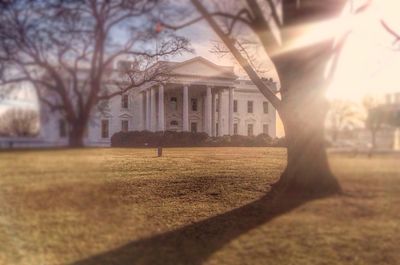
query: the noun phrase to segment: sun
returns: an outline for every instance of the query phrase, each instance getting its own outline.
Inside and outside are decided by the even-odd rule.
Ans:
[[[342,30],[348,30],[350,33],[342,49],[334,75],[330,86],[327,91],[327,97],[330,99],[342,99],[360,101],[366,95],[382,96],[386,93],[396,91],[400,91],[400,76],[398,72],[400,68],[400,46],[395,42],[395,38],[382,26],[383,21],[400,32],[400,1],[394,0],[380,0],[378,1],[370,1],[368,8],[356,15],[351,15],[343,14],[338,20],[342,19],[342,23],[337,24],[344,26]]]

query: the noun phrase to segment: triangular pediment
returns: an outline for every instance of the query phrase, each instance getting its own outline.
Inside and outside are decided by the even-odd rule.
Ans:
[[[119,115],[120,118],[124,118],[128,119],[132,117],[132,115],[128,113],[124,113]]]
[[[176,64],[171,67],[171,75],[188,76],[196,76],[214,78],[218,78],[237,79],[233,71],[233,67],[229,67],[217,65],[201,57],[195,57],[195,58]]]

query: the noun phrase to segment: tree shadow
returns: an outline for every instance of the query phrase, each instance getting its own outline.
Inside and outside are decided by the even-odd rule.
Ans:
[[[269,193],[259,199],[243,206],[224,213],[168,232],[143,239],[130,242],[116,249],[105,252],[73,263],[75,265],[82,265],[107,264],[111,265],[122,264],[190,264],[195,265],[202,264],[210,256],[215,252],[234,239],[250,230],[268,222],[277,217],[290,211],[307,202],[324,196],[307,197],[296,194],[287,194],[273,198]]]

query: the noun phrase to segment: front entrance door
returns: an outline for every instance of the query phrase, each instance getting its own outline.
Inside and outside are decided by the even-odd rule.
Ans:
[[[197,122],[191,122],[191,132],[193,133],[197,133]]]

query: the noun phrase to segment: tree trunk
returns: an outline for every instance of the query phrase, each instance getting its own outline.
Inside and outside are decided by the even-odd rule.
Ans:
[[[284,114],[283,120],[285,131],[285,135],[287,142],[287,165],[285,170],[278,182],[273,185],[273,190],[286,195],[315,196],[323,196],[337,193],[341,191],[340,185],[330,170],[329,164],[325,147],[324,126],[324,114],[319,107],[317,113],[313,114],[313,119],[309,119],[310,115],[305,113],[305,111],[311,111],[312,107],[307,109],[299,115],[288,114],[289,118]]]
[[[331,41],[325,42],[287,52],[273,58],[281,82],[282,98],[282,107],[278,110],[283,122],[287,144],[287,167],[278,182],[272,188],[284,194],[292,194],[316,196],[327,195],[341,191],[340,186],[330,169],[325,148],[324,125],[329,106],[324,94],[327,81],[324,75],[326,64],[331,53]]]
[[[372,129],[371,132],[371,141],[373,151],[375,148],[376,150],[376,135],[377,131],[374,129]]]
[[[79,147],[83,147],[84,145],[83,139],[84,133],[84,129],[85,127],[79,124],[72,124],[71,127],[72,127],[69,133],[69,147],[77,148]]]

